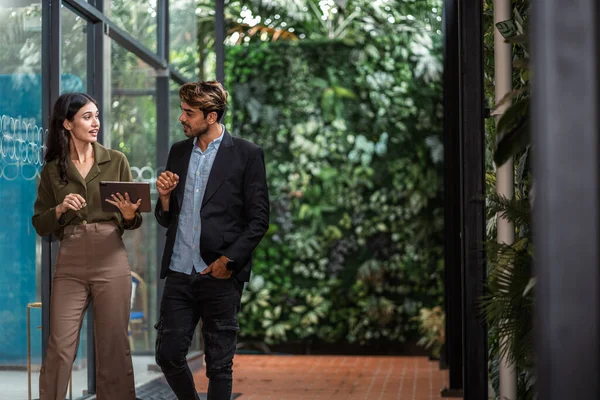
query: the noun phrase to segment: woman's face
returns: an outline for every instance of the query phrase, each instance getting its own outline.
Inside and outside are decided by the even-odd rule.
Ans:
[[[93,102],[89,102],[78,110],[72,121],[65,120],[64,125],[65,129],[69,130],[73,139],[81,142],[88,143],[96,142],[100,126],[99,113],[97,106]]]

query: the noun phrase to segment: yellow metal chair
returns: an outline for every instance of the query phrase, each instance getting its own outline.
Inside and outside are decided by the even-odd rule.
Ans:
[[[142,279],[140,275],[132,271],[131,273],[132,279],[132,288],[131,305],[130,318],[128,330],[131,350],[134,350],[134,335],[142,333],[144,335],[145,349],[148,349],[149,343],[149,333],[147,320],[148,318],[148,295],[146,282]],[[138,304],[140,308],[135,308]],[[138,297],[139,293],[139,301],[137,301]]]

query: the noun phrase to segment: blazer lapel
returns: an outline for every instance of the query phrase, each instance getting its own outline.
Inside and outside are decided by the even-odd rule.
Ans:
[[[189,139],[186,144],[183,148],[183,152],[177,159],[177,164],[173,166],[171,173],[172,172],[179,174],[179,183],[175,191],[175,196],[177,200],[179,208],[177,209],[181,210],[182,204],[183,199],[185,191],[185,186],[188,172],[189,164],[194,145],[193,139]]]
[[[207,203],[217,190],[227,175],[231,166],[232,158],[235,151],[235,147],[231,135],[225,129],[222,141],[212,166],[202,203],[202,206]]]

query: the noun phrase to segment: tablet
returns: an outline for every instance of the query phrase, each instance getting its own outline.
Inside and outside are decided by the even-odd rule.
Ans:
[[[141,197],[142,201],[138,210],[139,212],[151,212],[150,184],[146,182],[132,182],[110,181],[100,181],[100,193],[102,204],[102,210],[106,212],[117,212],[119,211],[117,207],[105,201],[107,199],[112,199],[111,194],[120,193],[123,195],[127,192],[133,204]]]

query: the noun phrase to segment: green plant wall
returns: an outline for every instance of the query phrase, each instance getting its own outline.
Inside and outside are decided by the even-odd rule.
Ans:
[[[258,144],[265,150],[272,211],[270,230],[256,252],[252,279],[244,293],[240,322],[242,340],[258,340],[269,344],[307,341],[370,344],[376,342],[401,342],[418,337],[416,323],[411,320],[422,306],[441,305],[443,300],[443,210],[442,143],[441,36],[411,31],[391,36],[379,36],[360,46],[337,41],[308,41],[263,43],[228,47],[226,58],[226,87],[230,93],[227,123],[233,133]]]

